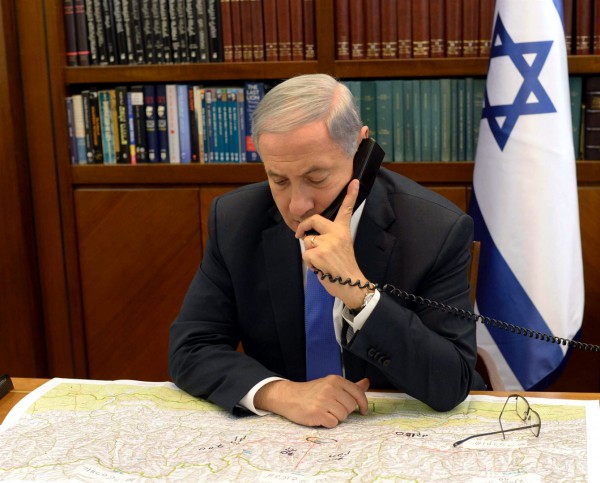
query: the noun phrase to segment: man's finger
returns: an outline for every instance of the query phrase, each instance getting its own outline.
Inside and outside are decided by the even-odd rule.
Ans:
[[[351,218],[353,213],[353,209],[357,199],[359,191],[359,182],[357,179],[353,179],[348,186],[346,195],[338,212],[335,219],[335,223],[343,223],[349,226]]]

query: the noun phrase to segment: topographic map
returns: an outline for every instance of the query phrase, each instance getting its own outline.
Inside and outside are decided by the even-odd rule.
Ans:
[[[446,481],[493,482],[600,481],[599,460],[600,409],[597,401],[573,401],[529,398],[530,405],[541,415],[542,424],[539,439],[528,430],[497,434],[473,439],[455,448],[453,443],[470,435],[499,430],[498,417],[504,405],[505,398],[473,395],[452,411],[440,413],[409,397],[398,394],[369,393],[370,411],[368,416],[353,414],[335,429],[307,428],[289,422],[276,415],[235,417],[207,402],[193,398],[169,383],[145,383],[133,381],[94,381],[53,379],[32,393],[13,409],[0,429],[0,480],[145,481],[151,480],[300,482],[305,481]],[[509,417],[509,423],[516,427],[524,422]]]

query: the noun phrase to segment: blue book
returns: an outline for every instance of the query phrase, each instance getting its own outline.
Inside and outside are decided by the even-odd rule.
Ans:
[[[252,114],[264,96],[264,83],[260,82],[246,82],[244,86],[245,108],[246,114],[245,118],[246,132],[246,140],[245,144],[246,154],[246,160],[249,162],[262,162],[251,137],[252,129]]]
[[[473,78],[468,76],[465,80],[465,160],[471,161],[475,159],[474,152],[474,115],[473,82]]]
[[[413,104],[413,89],[414,83],[412,80],[408,80],[403,83],[404,109],[404,160],[408,162],[415,161],[414,138]]]
[[[240,151],[239,128],[237,92],[237,88],[229,88],[227,91],[227,106],[228,114],[229,136],[229,144],[230,162],[236,163],[240,163]]]
[[[440,161],[447,162],[451,160],[451,137],[452,115],[452,90],[451,79],[445,78],[440,80],[440,98],[441,138],[441,148]]]
[[[412,87],[412,106],[413,128],[414,161],[422,161],[422,137],[421,114],[421,81],[416,79],[411,81]]]
[[[453,78],[451,81],[451,112],[450,135],[450,140],[451,151],[450,161],[458,161],[458,117],[459,113],[458,104],[458,79]]]
[[[377,124],[376,101],[376,86],[375,81],[363,81],[361,87],[361,115],[363,124],[367,126],[371,135],[371,136],[376,135],[378,127]]]
[[[219,162],[230,162],[229,130],[228,123],[227,98],[227,88],[216,88],[216,100],[217,130],[218,156]]]
[[[159,161],[158,152],[159,152],[158,143],[157,125],[156,104],[156,90],[155,86],[150,84],[143,87],[144,97],[144,106],[146,134],[146,145],[147,161],[151,163],[155,163]]]
[[[213,124],[216,119],[216,113],[213,117],[213,105],[214,89],[210,88],[205,89],[203,104],[204,117],[206,129],[206,133],[205,137],[206,141],[206,151],[207,155],[206,162],[213,163],[218,161],[216,156],[214,139],[215,139]]]
[[[160,84],[156,86],[156,102],[157,136],[158,162],[165,163],[169,163],[168,127],[167,114],[166,89],[166,84]]]
[[[136,138],[135,127],[134,111],[132,97],[133,93],[129,90],[127,93],[127,114],[129,134],[129,140],[130,154],[131,164],[137,164]]]
[[[192,154],[191,151],[191,141],[188,98],[188,86],[184,84],[177,84],[178,121],[179,133],[180,163],[190,163]]]
[[[421,161],[432,161],[432,128],[431,123],[432,119],[431,104],[431,79],[424,79],[420,81],[420,95],[421,106],[420,110],[421,116]]]
[[[441,84],[439,79],[432,79],[431,82],[431,157],[432,161],[439,162],[441,159]]]
[[[77,164],[87,164],[87,157],[85,137],[85,129],[83,109],[83,100],[82,95],[72,95],[73,109],[74,129],[76,144],[77,160]]]
[[[466,118],[466,79],[458,79],[457,85],[458,95],[458,100],[457,105],[458,113],[457,117],[458,123],[458,147],[457,160],[462,161],[466,160]]]

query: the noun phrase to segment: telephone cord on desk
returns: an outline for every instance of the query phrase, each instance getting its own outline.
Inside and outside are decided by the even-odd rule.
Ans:
[[[326,278],[331,282],[343,285],[355,286],[360,288],[377,289],[407,301],[420,304],[443,312],[447,312],[459,317],[468,319],[474,322],[478,321],[487,326],[500,329],[535,339],[592,352],[600,352],[600,346],[555,336],[550,335],[482,315],[478,314],[446,304],[415,295],[399,289],[389,284],[385,284],[380,288],[378,284],[367,281],[363,283],[359,280],[352,281],[350,278],[344,279],[340,277],[335,277],[315,267],[314,273],[323,280]]]

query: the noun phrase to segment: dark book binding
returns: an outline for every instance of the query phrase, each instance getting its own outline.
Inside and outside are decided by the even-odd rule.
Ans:
[[[398,57],[398,43],[397,20],[397,0],[390,0],[386,2],[382,2],[380,7],[381,17],[381,57],[384,59],[394,59]]]
[[[240,62],[244,60],[244,48],[242,30],[242,21],[241,2],[238,0],[227,0],[221,3],[223,46],[224,58],[224,62]]]
[[[248,1],[244,0],[243,11],[245,12],[247,7],[249,10],[252,27],[252,59],[259,62],[265,61],[264,36],[263,11],[262,0],[250,0]]]
[[[90,52],[88,34],[86,14],[84,0],[74,0],[74,12],[77,50],[78,65],[83,66],[90,66]]]
[[[365,16],[363,7],[360,2],[350,1],[350,53],[351,59],[356,60],[364,59],[366,55],[365,32]]]
[[[154,22],[152,8],[152,0],[140,0],[139,10],[140,16],[140,22],[142,33],[143,47],[145,63],[152,64],[156,64],[155,51],[155,46],[156,44],[154,36]]]
[[[75,26],[75,12],[73,0],[64,0],[63,4],[66,44],[66,60],[68,66],[77,66],[78,62],[77,53],[78,53],[77,44],[77,38]]]
[[[430,57],[435,58],[445,57],[445,6],[446,0],[430,0]],[[449,8],[453,8],[451,4]]]
[[[446,57],[462,57],[462,14],[463,4],[462,0],[457,0],[453,2],[452,8],[446,8],[445,25],[446,44],[445,49]]]
[[[585,121],[584,144],[584,159],[591,160],[600,160],[600,77],[590,77],[586,80],[585,101]]]
[[[289,0],[277,0],[276,5],[277,18],[278,56],[278,61],[288,61],[292,60],[291,47],[291,24],[290,5]]]
[[[198,25],[198,19],[197,0],[186,0],[185,7],[185,22],[187,38],[188,61],[194,63],[199,62],[199,48]]]
[[[89,46],[89,60],[91,65],[99,65],[98,37],[96,31],[96,23],[94,13],[94,4],[93,0],[85,0],[85,15],[87,26],[87,35]]]
[[[412,0],[412,51],[413,57],[417,58],[430,57],[430,52],[429,3],[429,0]]]
[[[576,0],[575,5],[575,55],[589,55],[591,51],[592,23],[592,0]]]
[[[115,136],[119,141],[119,151],[117,154],[117,164],[131,164],[131,156],[129,132],[129,126],[127,100],[127,88],[124,86],[117,86],[115,89],[116,102],[117,118],[117,132],[115,132]]]
[[[381,58],[381,22],[380,5],[379,0],[365,0],[364,5],[365,36],[366,48],[366,59],[377,59]]]
[[[118,63],[123,65],[128,64],[128,47],[125,29],[125,25],[123,13],[123,7],[122,0],[111,0],[113,3],[113,12],[118,58]]]
[[[303,0],[304,35],[304,40],[305,52],[304,56],[305,60],[316,60],[315,19],[315,9],[314,0]]]
[[[480,0],[479,27],[478,57],[488,57],[490,53],[491,39],[492,30],[494,19],[493,17],[494,13],[494,0]]]
[[[220,27],[221,25],[221,6],[219,0],[207,0],[206,6],[209,54],[209,58],[210,62],[223,62],[223,55],[221,31]]]
[[[479,0],[463,0],[463,20],[462,24],[463,28],[462,51],[462,57],[474,57],[478,56],[479,36]]]
[[[397,3],[397,16],[398,54],[399,58],[412,58],[412,7],[410,1],[402,0]]]
[[[163,163],[169,163],[168,127],[167,114],[166,84],[160,84],[156,86],[156,109],[158,149],[158,162]]]
[[[146,84],[143,88],[144,104],[144,114],[146,137],[146,152],[147,162],[152,163],[158,162],[158,140],[157,125],[156,102],[156,89],[154,85],[150,84]]]
[[[303,0],[290,0],[291,31],[291,50],[292,60],[297,61],[304,60],[304,35],[303,4]]]
[[[349,0],[335,0],[335,48],[336,58],[339,60],[346,60],[350,59],[350,29]]]
[[[564,21],[565,39],[566,49],[569,56],[573,51],[573,40],[572,36],[573,28],[573,4],[574,0],[563,0],[563,15]]]
[[[240,13],[242,56],[242,60],[245,62],[252,62],[254,59],[254,43],[253,30],[256,28],[261,28],[261,25],[253,26],[252,10],[252,4],[247,0],[239,0],[238,2]]]

